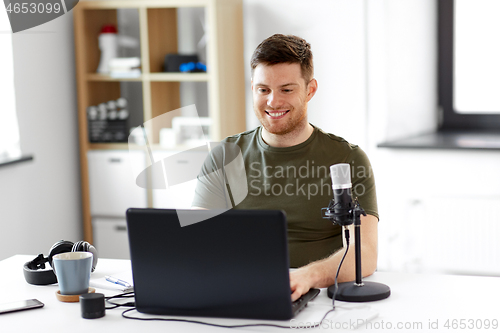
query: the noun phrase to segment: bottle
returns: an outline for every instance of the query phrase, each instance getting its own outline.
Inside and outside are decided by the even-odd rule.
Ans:
[[[114,58],[118,57],[118,39],[117,30],[114,25],[104,25],[101,30],[99,37],[99,47],[101,51],[101,55],[100,62],[98,67],[97,72],[103,74],[110,74],[109,65],[109,61]]]

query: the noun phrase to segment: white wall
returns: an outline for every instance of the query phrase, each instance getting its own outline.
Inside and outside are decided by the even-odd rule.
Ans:
[[[34,154],[34,161],[0,167],[0,260],[15,254],[37,254],[42,252],[46,255],[51,246],[60,239],[75,241],[82,239],[82,233],[77,132],[76,97],[72,14],[67,14],[43,25],[13,35],[14,65],[16,100],[21,140],[21,148],[24,154]]]
[[[417,182],[425,181],[427,175],[416,167],[416,163],[402,163],[400,151],[375,147],[377,143],[432,131],[437,128],[437,4],[435,0],[371,0],[366,2],[367,7],[367,28],[368,69],[367,74],[368,96],[368,129],[369,155],[374,169],[377,182],[377,192],[381,222],[379,226],[379,270],[403,269],[405,264],[395,263],[414,261],[415,253],[424,250],[414,246],[410,252],[407,247],[413,244],[423,244],[414,231],[420,224],[414,221],[423,221],[422,216],[416,216],[409,203],[401,203],[405,194],[412,192],[411,179]],[[406,155],[423,157],[421,152],[409,151]],[[396,237],[398,245],[394,245]]]
[[[373,144],[433,131],[437,128],[437,4],[435,0],[371,0],[366,2],[367,18],[367,28],[368,69],[367,73],[370,143]]]

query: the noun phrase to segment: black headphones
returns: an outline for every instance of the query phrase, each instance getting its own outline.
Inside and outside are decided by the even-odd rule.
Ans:
[[[43,254],[39,254],[36,258],[31,261],[25,263],[23,267],[24,276],[27,282],[34,285],[47,285],[57,283],[57,278],[53,270],[45,270],[45,263],[49,263],[52,268],[52,257],[58,254],[69,252],[91,252],[93,255],[92,272],[94,271],[98,260],[97,252],[96,248],[86,241],[80,241],[75,243],[68,241],[61,240],[53,245],[50,249],[47,257],[44,257]]]

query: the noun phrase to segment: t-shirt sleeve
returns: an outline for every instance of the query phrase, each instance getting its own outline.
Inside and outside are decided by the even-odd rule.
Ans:
[[[374,216],[379,219],[376,192],[375,180],[372,168],[369,160],[365,152],[361,148],[357,147],[352,150],[345,162],[351,164],[352,192],[353,199],[357,198],[361,207],[363,208],[366,213]]]
[[[192,207],[197,207],[209,209],[226,209],[232,206],[226,192],[224,174],[222,168],[217,168],[217,163],[213,155],[209,153],[197,177],[197,183],[193,200]]]
[[[209,209],[230,209],[242,201],[248,195],[248,190],[245,166],[240,147],[233,143],[224,141],[214,146],[208,154],[205,160],[200,172],[197,177],[197,184],[193,201],[191,206]]]

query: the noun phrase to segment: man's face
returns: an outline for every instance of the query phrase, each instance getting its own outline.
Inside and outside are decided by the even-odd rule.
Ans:
[[[311,90],[310,84],[305,82],[301,72],[301,68],[299,64],[281,63],[282,64],[270,65],[259,64],[254,70],[252,84],[254,112],[264,128],[270,133],[278,135],[282,135],[290,133],[300,125],[307,123],[307,102],[314,96],[315,89]],[[310,82],[314,83],[315,79]]]

